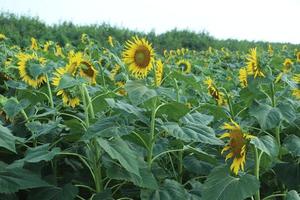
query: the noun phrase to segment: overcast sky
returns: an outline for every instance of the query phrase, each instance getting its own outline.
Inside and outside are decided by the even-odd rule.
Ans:
[[[65,21],[71,21],[76,24],[92,24],[105,22],[110,24],[135,30],[148,32],[153,30],[157,33],[161,33],[175,28],[182,29],[189,29],[198,32],[205,31],[216,38],[223,39],[232,38],[237,39],[260,40],[276,42],[288,42],[300,44],[300,0],[83,0],[0,0],[0,11],[8,11],[20,15],[38,16],[40,19],[48,24],[55,24]]]

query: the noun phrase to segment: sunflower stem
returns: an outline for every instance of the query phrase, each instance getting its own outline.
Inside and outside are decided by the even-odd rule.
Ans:
[[[153,152],[153,148],[155,143],[155,120],[157,101],[157,97],[155,97],[153,101],[153,103],[151,115],[151,120],[150,133],[150,137],[149,141],[150,143],[149,147],[147,160],[149,169],[151,169],[152,161]]]
[[[99,69],[100,67],[100,72],[103,86],[106,90],[106,84],[104,74],[103,66],[102,66],[101,62],[99,62],[100,66]]]
[[[260,162],[260,156],[259,156],[257,148],[253,145],[254,154],[255,158],[254,156],[255,160],[255,165],[254,174],[257,179],[258,180],[259,180],[259,176]],[[260,200],[260,191],[259,188],[255,195],[255,200]]]
[[[44,76],[46,76],[46,80],[48,92],[49,98],[50,107],[53,109],[54,109],[53,96],[50,84],[49,78],[47,74]]]
[[[89,113],[87,103],[85,94],[84,90],[84,86],[83,84],[80,88],[81,95],[82,97],[83,105],[85,116],[85,122],[87,129],[89,126]]]
[[[87,89],[85,85],[83,87],[85,95],[87,101],[87,105],[89,112],[90,115],[93,120],[95,117],[94,110],[91,98]]]

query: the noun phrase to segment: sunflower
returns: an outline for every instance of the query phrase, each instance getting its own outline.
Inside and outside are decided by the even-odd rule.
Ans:
[[[48,41],[46,42],[45,43],[43,49],[45,52],[48,52],[50,46],[54,44],[53,43],[52,41]]]
[[[111,47],[114,47],[113,38],[112,36],[108,36],[108,42]]]
[[[66,70],[71,74],[73,75],[71,76],[75,76],[77,73],[81,63],[83,60],[83,54],[81,52],[73,53],[75,52],[70,52],[68,57],[69,61],[67,65],[66,66]]]
[[[65,57],[62,51],[62,47],[61,49],[60,45],[56,45],[55,48],[55,55],[63,58]]]
[[[229,138],[229,141],[226,146],[222,149],[221,154],[222,154],[226,151],[230,150],[230,151],[226,156],[225,160],[227,160],[231,158],[233,158],[232,164],[231,164],[230,168],[237,176],[239,169],[244,170],[244,168],[246,157],[246,152],[247,140],[248,140],[255,137],[247,133],[243,133],[242,129],[241,128],[237,123],[232,120],[231,119],[231,123],[224,123],[223,127],[221,128],[225,130],[228,131],[221,135],[220,139],[225,138]]]
[[[283,72],[285,73],[289,72],[292,67],[293,63],[291,59],[287,58],[286,58],[283,64]]]
[[[0,41],[6,39],[6,36],[4,34],[0,34]]]
[[[296,53],[297,61],[298,62],[300,62],[300,51]]]
[[[123,81],[119,81],[114,84],[120,88],[117,92],[117,94],[121,95],[122,96],[128,95],[127,94],[127,93],[125,89],[124,90],[125,82]]]
[[[62,96],[63,103],[66,105],[68,105],[74,108],[75,106],[79,105],[80,101],[80,100],[76,92],[75,88],[68,89],[70,88],[67,89],[63,89],[59,90],[58,89],[57,96]],[[60,67],[62,68],[58,68],[54,74],[54,76],[52,80],[52,85],[56,86],[57,87],[59,86],[63,76],[68,74],[71,75],[65,67]]]
[[[81,77],[84,77],[88,79],[90,83],[91,84],[95,85],[96,83],[96,77],[98,73],[98,72],[91,63],[92,62],[86,61],[88,60],[84,60],[79,64],[81,64],[80,67],[79,73]]]
[[[208,86],[208,90],[211,96],[215,99],[219,106],[220,105],[226,105],[226,100],[224,98],[224,94],[218,90],[218,89],[213,82],[213,81],[209,76],[205,81],[204,83]]]
[[[164,57],[169,57],[169,54],[167,50],[165,50],[163,51]]]
[[[42,68],[43,68],[46,61],[45,59],[34,54],[26,54],[22,53],[18,55],[19,62],[18,63],[18,67],[20,76],[24,82],[33,87],[36,88],[46,81],[46,78],[44,74],[42,74]]]
[[[156,62],[155,75],[155,84],[158,88],[161,84],[163,75],[163,70],[164,66],[161,60],[157,60]]]
[[[270,44],[268,44],[268,52],[269,56],[272,56],[274,51],[273,50],[272,45]]]
[[[239,80],[242,88],[244,88],[248,86],[248,84],[247,77],[248,77],[247,73],[247,69],[246,68],[243,68],[239,69]]]
[[[130,40],[126,42],[125,49],[122,54],[124,62],[129,65],[129,71],[137,78],[145,78],[150,70],[153,68],[154,56],[154,51],[151,44],[144,38],[140,39],[136,36],[137,37],[133,37],[133,41],[130,41]]]
[[[191,72],[191,63],[187,60],[181,59],[183,60],[180,60],[176,63],[177,65],[181,70],[183,72],[187,74]]]
[[[257,76],[261,77],[265,77],[264,73],[262,72],[260,64],[258,60],[257,54],[257,50],[256,48],[252,48],[252,50],[251,48],[248,55],[247,53],[247,71],[249,75],[254,75],[254,78],[258,77]]]
[[[292,95],[296,97],[296,98],[300,100],[300,87],[299,89],[300,81],[300,74],[295,74],[293,78],[291,79],[297,84],[297,88],[293,89],[292,91]]]
[[[120,70],[120,67],[117,63],[114,68],[111,70],[110,74],[109,78],[110,76],[110,80],[113,80],[111,81],[115,80],[116,75],[117,75]]]
[[[36,39],[32,37],[31,40],[31,45],[30,49],[33,50],[38,50],[38,44]]]

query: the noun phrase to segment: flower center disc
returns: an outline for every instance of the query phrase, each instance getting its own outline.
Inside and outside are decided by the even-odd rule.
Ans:
[[[146,47],[142,46],[141,46],[135,51],[134,58],[135,63],[138,67],[145,68],[149,65],[150,61],[150,52]]]

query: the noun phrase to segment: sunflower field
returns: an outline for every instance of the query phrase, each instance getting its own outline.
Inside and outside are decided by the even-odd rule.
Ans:
[[[0,35],[0,199],[7,200],[23,199],[34,200],[100,200],[104,199],[129,200],[135,199],[150,200],[273,200],[281,199],[299,200],[300,184],[300,51],[284,45],[277,49],[269,45],[266,49],[254,47],[245,52],[210,48],[204,51],[197,51],[184,48],[157,52],[153,44],[143,37],[134,36],[124,44],[109,36],[104,47],[86,34],[81,35],[81,42],[77,47],[70,44],[61,46],[55,41],[40,41],[31,37],[31,45],[25,48],[18,47],[5,34]]]

